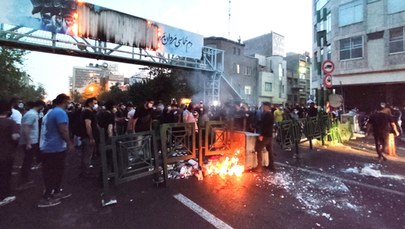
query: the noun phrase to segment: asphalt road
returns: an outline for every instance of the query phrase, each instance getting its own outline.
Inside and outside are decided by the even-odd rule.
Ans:
[[[37,186],[28,190],[17,192],[17,201],[0,208],[0,228],[148,228],[301,228],[405,228],[405,162],[391,160],[380,163],[373,154],[352,150],[347,147],[319,147],[311,151],[305,146],[301,146],[302,159],[292,159],[292,152],[282,152],[275,146],[277,173],[266,172],[261,174],[245,172],[241,178],[212,176],[200,181],[193,177],[188,179],[170,180],[166,187],[155,188],[149,176],[117,187],[116,192],[118,203],[107,207],[101,207],[100,196],[101,188],[98,180],[78,178],[79,164],[78,155],[73,154],[69,156],[65,184],[65,190],[72,192],[73,196],[57,206],[40,210],[35,206],[41,195],[42,185],[40,171],[33,171]]]

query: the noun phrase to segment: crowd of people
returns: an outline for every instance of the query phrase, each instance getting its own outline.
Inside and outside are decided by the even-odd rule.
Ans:
[[[99,101],[95,98],[88,98],[82,103],[72,103],[70,97],[64,94],[59,94],[51,103],[46,104],[42,101],[23,102],[17,99],[9,101],[0,100],[0,142],[2,146],[0,156],[0,206],[10,203],[17,198],[11,194],[11,174],[17,150],[23,152],[23,158],[17,184],[16,190],[24,190],[34,186],[34,181],[31,177],[30,171],[41,166],[44,184],[44,192],[38,203],[38,207],[48,207],[60,204],[62,200],[68,198],[71,194],[63,191],[62,185],[66,154],[73,150],[80,153],[81,168],[80,177],[93,178],[94,174],[93,164],[97,153],[97,147],[100,142],[100,129],[104,130],[104,139],[108,142],[112,136],[152,130],[152,123],[193,123],[197,134],[204,123],[210,120],[231,120],[232,128],[236,130],[260,133],[256,146],[256,152],[260,152],[263,148],[267,148],[269,165],[265,168],[260,163],[256,170],[261,172],[265,169],[275,171],[272,148],[272,142],[275,124],[287,120],[318,116],[318,109],[313,102],[309,106],[295,105],[278,105],[264,102],[260,108],[252,107],[240,102],[232,102],[226,103],[222,106],[205,106],[203,102],[198,103],[178,104],[174,98],[165,106],[163,102],[146,99],[143,104],[136,106],[131,102]],[[395,125],[396,110],[388,109],[385,105],[370,118],[370,124],[373,128],[377,152],[380,158],[385,158],[382,153],[385,149],[388,131],[393,131],[399,136],[400,125]],[[263,159],[261,153],[257,156],[259,162]]]

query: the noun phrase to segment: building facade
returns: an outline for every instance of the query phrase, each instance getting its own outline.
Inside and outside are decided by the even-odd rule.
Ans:
[[[75,93],[79,93],[79,94],[83,93],[87,86],[93,83],[95,83],[103,87],[105,91],[109,90],[111,86],[120,85],[118,86],[124,85],[124,76],[115,74],[111,71],[116,71],[117,69],[116,65],[112,65],[111,67],[106,63],[100,65],[91,63],[87,66],[83,67],[73,67],[73,72],[71,80],[69,80],[70,91]]]
[[[287,64],[285,60],[282,56],[264,56],[259,54],[255,54],[254,57],[258,59],[258,86],[257,90],[258,98],[258,106],[263,102],[270,102],[274,104],[285,104],[287,100],[287,95],[286,91],[287,87],[286,68]]]
[[[291,53],[287,53],[286,59],[287,67],[287,104],[296,104],[305,105],[309,99],[310,91],[310,78],[311,64],[311,60],[308,53],[301,54]]]
[[[206,46],[224,50],[224,65],[222,66],[223,74],[221,78],[220,91],[220,98],[221,102],[232,101],[243,101],[251,105],[257,104],[257,91],[255,90],[257,86],[257,59],[253,57],[245,55],[245,44],[220,37],[208,37],[204,39],[204,45]],[[218,60],[220,64],[223,60]]]
[[[347,108],[357,107],[361,110],[368,111],[374,110],[380,102],[385,102],[403,107],[405,103],[405,65],[405,0],[313,0],[314,9],[313,20],[314,35],[313,44],[314,59],[313,63],[312,86],[321,88],[324,74],[320,68],[324,60],[331,60],[334,64],[335,68],[332,74],[332,85],[336,92],[342,94]]]

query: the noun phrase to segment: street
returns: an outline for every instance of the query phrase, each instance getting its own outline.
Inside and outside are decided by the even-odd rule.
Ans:
[[[102,208],[100,200],[101,187],[98,180],[78,178],[79,164],[79,155],[70,155],[67,168],[65,183],[65,190],[73,193],[72,197],[55,207],[43,209],[35,207],[40,197],[42,181],[39,170],[34,171],[35,180],[38,185],[34,188],[16,193],[17,198],[15,202],[0,209],[0,228],[343,228],[405,228],[405,163],[401,160],[393,159],[383,162],[378,161],[375,154],[354,150],[346,146],[317,146],[311,151],[307,145],[300,146],[301,159],[293,159],[292,152],[283,152],[275,145],[277,173],[266,172],[262,173],[245,172],[242,177],[205,177],[201,182],[194,177],[187,179],[169,180],[167,187],[155,187],[149,176],[117,187],[116,192],[118,203]]]

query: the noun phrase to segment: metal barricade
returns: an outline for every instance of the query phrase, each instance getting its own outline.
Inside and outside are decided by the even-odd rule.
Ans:
[[[143,177],[155,174],[160,174],[161,172],[160,165],[161,167],[158,151],[156,136],[153,131],[149,131],[137,133],[114,136],[106,142],[103,128],[100,132],[100,138],[99,151],[101,155],[102,169],[103,193],[102,202],[103,206],[117,203],[116,199],[111,193],[111,182],[114,186]],[[164,182],[167,180],[161,180]]]
[[[230,123],[222,121],[206,121],[203,129],[199,135],[200,142],[199,153],[199,164],[202,165],[203,160],[205,156],[224,154],[230,153],[232,149],[231,143],[231,127]]]
[[[196,152],[196,142],[195,123],[168,123],[160,125],[160,132],[161,146],[163,161],[163,170],[165,179],[168,179],[168,172],[167,165],[169,164],[178,162],[182,160],[194,159],[197,157]]]

